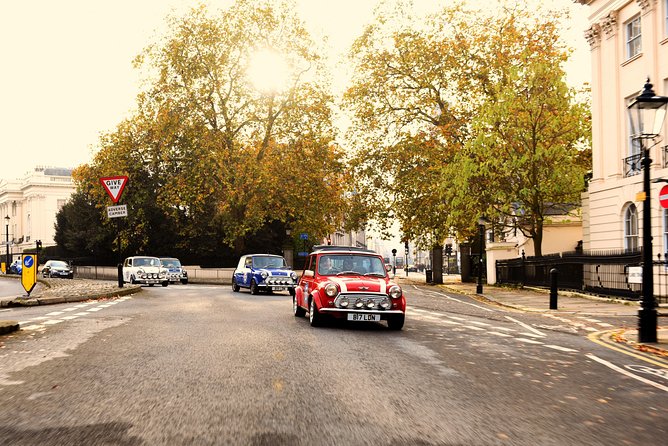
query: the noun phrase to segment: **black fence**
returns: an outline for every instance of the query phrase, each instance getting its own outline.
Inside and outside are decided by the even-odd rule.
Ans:
[[[517,259],[496,261],[497,283],[546,287],[550,287],[550,270],[555,267],[558,272],[558,285],[559,289],[582,291],[601,295],[618,297],[630,300],[641,300],[642,285],[638,283],[629,283],[629,268],[642,266],[642,251],[629,252],[623,251],[591,251],[589,252],[572,252],[536,257],[524,257]],[[653,264],[654,295],[658,303],[668,303],[668,255],[658,254]]]

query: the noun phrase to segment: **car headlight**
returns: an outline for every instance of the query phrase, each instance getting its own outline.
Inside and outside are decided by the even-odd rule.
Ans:
[[[262,271],[261,270],[260,275],[263,279],[266,279],[268,277],[268,273],[266,271]]]
[[[400,298],[402,295],[402,288],[397,285],[392,285],[394,286],[390,287],[388,294],[393,298],[396,299]]]
[[[345,296],[341,298],[338,303],[340,307],[345,308],[347,308],[349,305],[349,299]]]
[[[296,272],[292,271],[294,272],[291,272],[290,276],[294,282],[295,281],[297,280],[297,276]]]
[[[336,284],[329,282],[324,288],[325,294],[330,297],[335,297],[338,293],[339,292],[338,287]]]
[[[390,307],[390,303],[388,298],[383,298],[379,304],[379,306],[383,309],[387,309]]]

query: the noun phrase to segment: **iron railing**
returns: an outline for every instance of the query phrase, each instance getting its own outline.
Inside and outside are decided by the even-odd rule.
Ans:
[[[572,252],[539,257],[524,257],[517,259],[496,261],[497,283],[546,287],[550,287],[550,270],[555,267],[558,272],[558,285],[559,289],[582,291],[601,295],[618,297],[629,300],[640,300],[642,295],[642,285],[628,282],[629,267],[642,266],[642,251],[636,251],[606,251]],[[653,264],[654,293],[657,303],[668,303],[668,255],[659,254]]]

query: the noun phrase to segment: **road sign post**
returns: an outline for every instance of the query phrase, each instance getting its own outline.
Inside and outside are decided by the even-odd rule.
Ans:
[[[114,204],[117,204],[121,196],[128,181],[128,176],[113,176],[111,177],[102,177],[99,179],[105,190],[112,200]],[[117,247],[119,260],[117,265],[118,271],[118,284],[119,288],[123,288],[122,265],[121,240],[120,235],[120,218],[117,221]],[[111,206],[107,207],[108,218],[127,217],[127,205],[119,205],[117,206]]]

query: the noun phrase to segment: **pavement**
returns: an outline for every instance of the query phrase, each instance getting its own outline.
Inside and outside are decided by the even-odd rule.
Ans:
[[[443,275],[444,284],[440,285],[427,284],[425,274],[412,272],[407,274],[399,269],[394,280],[402,286],[411,285],[429,285],[448,291],[469,296],[486,304],[497,305],[516,311],[541,314],[565,321],[569,316],[609,317],[622,316],[637,317],[640,307],[638,302],[558,290],[556,311],[550,309],[550,293],[548,289],[511,287],[484,284],[481,295],[476,293],[476,283],[462,282],[459,275]],[[638,339],[638,330],[634,328],[617,327],[593,333],[588,336],[592,341],[613,349],[651,356],[664,367],[668,368],[668,305],[664,304],[657,311],[667,316],[658,318],[657,343],[641,343]]]
[[[522,288],[490,285],[483,285],[483,292],[477,295],[475,283],[462,282],[459,275],[443,275],[444,283],[440,285],[427,284],[425,274],[413,272],[407,274],[400,269],[395,277],[395,281],[401,285],[430,285],[444,290],[466,295],[490,305],[496,305],[517,311],[529,313],[541,313],[556,318],[572,315],[597,317],[614,316],[638,317],[639,303],[610,298],[593,296],[574,292],[558,291],[557,310],[549,310],[549,290],[526,287]],[[99,299],[107,299],[142,291],[139,285],[129,285],[119,288],[116,281],[84,279],[39,279],[29,297],[25,294],[18,296],[0,297],[0,307],[43,305]],[[668,318],[659,316],[658,343],[639,343],[637,330],[621,327],[590,334],[589,338],[593,341],[614,349],[617,346],[655,356],[668,368]],[[20,329],[17,321],[3,321],[0,316],[0,335]],[[668,306],[661,306],[659,313],[668,315]],[[17,280],[19,279],[0,275],[0,280]]]
[[[141,286],[125,284],[124,288],[119,288],[117,281],[96,280],[88,279],[44,279],[40,278],[29,295],[24,292],[14,296],[0,297],[0,308],[11,307],[44,305],[102,299],[110,299],[125,295],[131,294],[141,291]],[[0,312],[0,335],[20,329],[18,322],[10,320],[3,320]],[[20,277],[0,275],[0,280],[14,280],[19,281]]]

